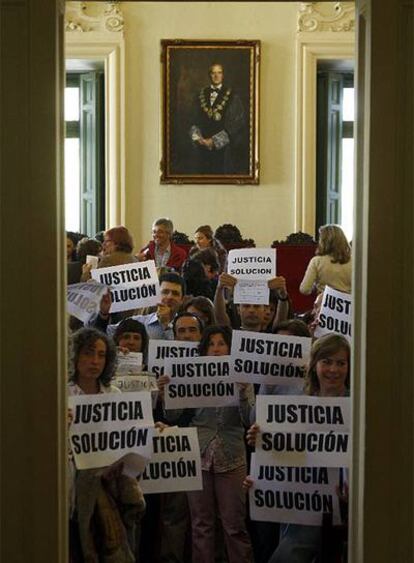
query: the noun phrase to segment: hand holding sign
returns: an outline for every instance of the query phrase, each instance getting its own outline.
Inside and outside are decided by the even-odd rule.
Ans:
[[[233,290],[237,282],[237,278],[227,273],[223,273],[219,276],[219,280],[218,285],[221,288],[226,288],[230,290]]]

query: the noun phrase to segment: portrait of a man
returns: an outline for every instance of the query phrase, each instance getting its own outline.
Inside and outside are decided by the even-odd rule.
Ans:
[[[257,133],[258,111],[258,41],[236,42],[208,42],[172,41],[164,40],[163,47],[165,68],[163,90],[163,152],[161,181],[167,183],[258,183],[258,150]]]

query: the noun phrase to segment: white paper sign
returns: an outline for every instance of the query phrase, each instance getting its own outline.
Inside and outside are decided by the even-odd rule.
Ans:
[[[149,374],[143,374],[139,375],[134,375],[118,376],[111,380],[111,384],[115,385],[117,387],[123,392],[132,392],[147,391],[154,392],[158,390],[155,377]]]
[[[140,479],[140,485],[144,494],[151,493],[157,493],[202,490],[202,480],[200,451],[197,432],[196,428],[174,428],[165,428],[162,432],[157,430],[153,440],[153,448],[154,452]]]
[[[304,368],[309,360],[311,345],[311,338],[294,336],[268,334],[249,331],[233,330],[231,353],[231,371],[236,381],[262,384],[295,386],[299,388],[303,388]]]
[[[308,396],[286,396],[258,395],[256,405],[257,421],[260,431],[256,440],[256,450],[261,463],[268,465],[348,467],[351,444],[350,425],[350,397],[329,398]]]
[[[244,249],[234,249],[229,251],[228,256],[228,265],[227,270],[229,274],[235,277],[239,280],[248,280],[263,279],[268,280],[276,277],[276,250],[267,248],[246,248]]]
[[[143,354],[139,352],[130,352],[126,353],[119,351],[117,356],[118,362],[116,370],[116,375],[131,375],[140,373],[142,370],[143,358]]]
[[[98,256],[88,255],[86,257],[86,264],[90,264],[92,265],[92,269],[96,269],[98,266],[99,259]]]
[[[234,288],[233,301],[237,304],[269,304],[270,292],[267,280],[239,280]]]
[[[234,288],[233,301],[237,304],[245,303],[250,304],[268,304],[270,295],[267,281],[276,276],[276,250],[267,248],[249,248],[245,249],[236,249],[229,251],[227,271],[231,275],[237,278],[238,282]]]
[[[143,372],[139,375],[132,375],[116,376],[110,383],[119,388],[123,392],[134,392],[147,391],[151,392],[152,406],[154,410],[158,399],[158,388],[155,376],[147,372]]]
[[[170,383],[165,386],[164,399],[166,409],[210,407],[235,406],[239,404],[239,394],[237,385],[230,376],[230,356],[204,356],[195,358],[175,360],[169,358],[165,363],[165,374],[170,375]]]
[[[339,334],[351,341],[352,329],[352,295],[350,294],[338,291],[326,286],[324,292],[322,300],[322,304],[318,318],[318,323],[314,333],[317,338],[326,334],[333,333]]]
[[[321,526],[323,514],[331,513],[333,526],[340,524],[339,500],[336,490],[340,480],[340,469],[320,467],[287,467],[262,464],[257,455],[253,454],[251,460],[251,468],[250,473],[253,480],[253,485],[249,492],[249,497],[250,516],[252,520]]]
[[[70,442],[77,469],[84,469],[104,467],[112,464],[128,453],[135,453],[148,460],[152,454],[152,441],[154,426],[151,403],[151,397],[149,391],[139,393],[116,393],[89,395],[69,396],[69,406],[73,412],[73,421],[70,426],[69,434]]]
[[[110,287],[112,303],[110,312],[116,312],[155,305],[160,301],[160,290],[158,278],[154,261],[146,261],[141,263],[135,263],[116,266],[105,268],[99,268],[91,271],[91,275],[93,279]]]
[[[105,285],[93,282],[89,282],[87,283],[82,283],[72,284],[67,286],[67,312],[71,315],[86,323],[95,315],[99,312],[99,307],[102,296],[107,293],[108,289]]]
[[[148,371],[155,374],[157,377],[164,374],[164,366],[166,359],[170,358],[174,359],[189,358],[198,356],[198,342],[191,342],[172,340],[168,340],[150,339],[148,349]]]

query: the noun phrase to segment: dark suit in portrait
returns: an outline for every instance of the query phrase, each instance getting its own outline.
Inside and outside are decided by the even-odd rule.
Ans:
[[[223,81],[223,66],[214,63],[210,68],[211,85],[201,89],[195,97],[192,118],[192,124],[189,133],[193,146],[193,164],[195,172],[201,174],[244,174],[249,172],[248,165],[248,134],[244,109],[240,98],[231,86],[226,85]]]

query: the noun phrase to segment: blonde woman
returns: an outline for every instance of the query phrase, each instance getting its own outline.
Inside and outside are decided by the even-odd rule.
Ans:
[[[303,279],[300,285],[300,292],[303,294],[310,294],[316,289],[317,293],[323,292],[326,285],[340,291],[350,293],[351,289],[352,268],[351,255],[351,248],[346,238],[342,229],[337,225],[326,225],[319,228],[319,240],[316,255],[309,263]]]

